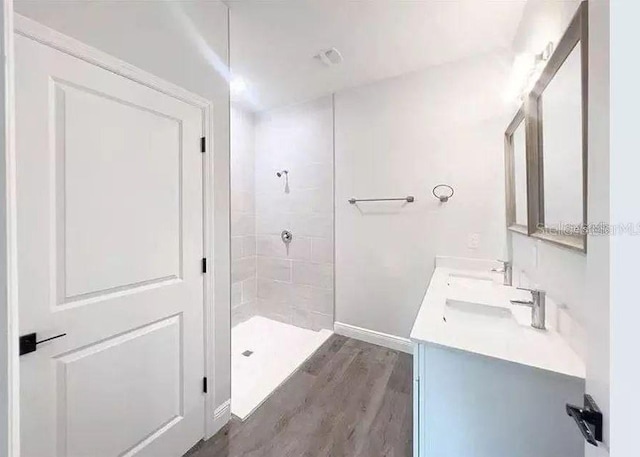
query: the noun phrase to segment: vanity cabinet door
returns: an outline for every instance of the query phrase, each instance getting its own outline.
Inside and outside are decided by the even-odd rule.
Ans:
[[[426,436],[424,428],[426,410],[424,402],[425,397],[424,392],[424,382],[423,382],[425,370],[424,358],[425,354],[424,345],[420,344],[414,344],[413,357],[413,453],[414,457],[423,457],[427,455],[426,448]]]

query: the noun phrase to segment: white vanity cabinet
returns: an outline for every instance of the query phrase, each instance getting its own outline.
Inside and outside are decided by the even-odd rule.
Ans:
[[[543,370],[460,350],[422,343],[415,343],[414,351],[414,457],[583,457],[584,441],[573,421],[565,412],[565,403],[581,404],[585,388],[583,379]]]
[[[524,300],[527,293],[491,280],[490,268],[471,270],[436,267],[411,333],[411,339],[414,345],[414,434],[414,457],[582,457],[584,453],[584,440],[574,421],[566,412],[566,404],[582,405],[585,390],[584,364],[553,324],[553,318],[549,318],[545,330],[531,328],[531,309],[512,305],[510,300]]]

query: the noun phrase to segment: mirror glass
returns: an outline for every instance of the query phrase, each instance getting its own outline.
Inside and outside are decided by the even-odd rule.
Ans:
[[[512,135],[513,148],[514,176],[515,212],[515,224],[527,227],[528,223],[527,210],[527,191],[526,168],[525,122],[522,121]]]
[[[543,186],[544,192],[544,226],[565,233],[583,225],[583,177],[581,67],[580,42],[578,42],[545,89],[541,97]]]

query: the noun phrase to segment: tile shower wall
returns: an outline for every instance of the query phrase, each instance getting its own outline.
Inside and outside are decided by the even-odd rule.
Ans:
[[[255,157],[255,124],[253,114],[232,106],[231,113],[231,267],[231,293],[232,327],[255,314],[257,291],[255,217],[255,188],[254,179]]]
[[[262,114],[256,119],[256,151],[255,169],[256,199],[257,277],[257,314],[299,326],[314,329],[325,328],[332,329],[334,308],[333,289],[333,104],[331,96],[318,100]],[[288,246],[280,239],[282,230],[291,230],[294,239]],[[288,169],[288,176],[277,177],[276,172]]]

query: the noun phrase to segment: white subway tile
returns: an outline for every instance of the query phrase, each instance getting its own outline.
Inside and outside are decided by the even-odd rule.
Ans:
[[[247,320],[252,317],[256,314],[256,303],[246,303],[232,309],[231,316],[232,328],[239,324]]]
[[[242,288],[242,303],[254,302],[257,297],[257,279],[255,276],[244,280],[241,282]]]
[[[230,193],[230,199],[231,211],[238,213],[244,212],[243,196],[243,192],[238,190],[232,189]]]
[[[334,298],[333,289],[318,288],[316,287],[306,285],[294,284],[292,291],[292,305],[310,311],[327,314],[333,314],[334,308]]]
[[[329,264],[317,264],[299,261],[294,261],[292,279],[295,284],[308,285],[324,288],[333,288],[333,265]]]
[[[234,308],[240,305],[242,301],[242,283],[240,282],[236,282],[231,284],[231,307]]]
[[[242,212],[236,211],[232,208],[230,214],[230,224],[231,234],[234,235],[241,235],[238,232],[239,221],[243,214]]]
[[[301,308],[308,308],[300,303],[305,303],[312,299],[313,295],[314,287],[302,284],[294,284],[292,291],[292,298],[294,306]]]
[[[255,210],[256,247],[258,278],[257,292],[258,300],[256,307],[260,313],[269,317],[309,327],[316,326],[332,327],[333,305],[333,182],[332,99],[328,97],[293,107],[274,110],[255,118],[255,158],[252,169],[250,162],[241,161],[242,177],[254,171],[254,206],[243,199],[243,209]],[[293,234],[293,242],[287,247],[280,239],[281,230],[290,230]],[[289,189],[285,192],[286,179],[276,177],[276,171],[288,169]],[[252,251],[243,246],[244,255],[252,255]],[[292,280],[296,285],[285,283]],[[243,191],[248,187],[241,184]],[[318,239],[314,245],[312,238]]]
[[[254,257],[247,257],[232,262],[231,269],[231,273],[232,283],[244,280],[252,276],[256,276],[256,261]]]
[[[241,259],[243,255],[242,244],[243,246],[243,238],[239,236],[231,236],[231,260],[233,261]]]
[[[287,213],[291,212],[291,202],[293,198],[290,194],[285,194],[282,190],[276,192],[262,193],[258,193],[255,199],[256,201],[255,206],[258,213],[262,214],[275,212],[278,213]]]
[[[256,310],[257,314],[287,323],[290,323],[291,319],[291,314],[289,305],[284,302],[280,302],[267,299],[258,298]]]
[[[331,213],[333,209],[333,199],[332,192],[319,189],[294,189],[291,193],[286,195],[280,205],[288,211],[292,213],[300,214],[323,213]]]
[[[257,255],[261,256],[270,257],[278,257],[277,252],[277,242],[281,242],[280,238],[275,235],[258,235],[256,238],[256,251]]]
[[[258,235],[257,238],[257,255],[267,257],[272,257],[281,258],[285,257],[281,254],[284,252],[285,248],[284,244],[279,236],[275,235]]]
[[[333,313],[329,314],[311,313],[313,329],[315,330],[326,329],[333,331],[334,323],[334,317]]]
[[[255,214],[246,214],[245,216],[246,218],[244,228],[245,229],[243,235],[248,235],[255,236],[256,230],[256,225]]]
[[[253,191],[249,192],[250,191],[244,191],[242,194],[242,203],[243,211],[246,212],[251,213],[255,213],[255,195]]]
[[[251,235],[255,235],[255,216],[250,213],[241,213],[231,212],[231,233],[236,236]]]
[[[290,311],[287,311],[286,314],[272,313],[267,313],[266,317],[273,320],[281,322],[287,324],[291,324],[291,315]]]
[[[281,281],[291,281],[291,260],[277,259],[259,256],[257,260],[257,269],[259,278],[271,279]]]
[[[319,214],[299,215],[292,215],[291,222],[291,231],[301,236],[328,238],[333,238],[333,218],[331,214]]]
[[[291,310],[291,323],[294,325],[316,331],[323,329],[333,330],[333,316],[328,314],[315,313],[307,310],[293,307]]]
[[[311,260],[311,250],[312,246],[310,238],[294,234],[294,237],[292,241],[289,245],[288,252],[287,254],[289,259],[296,260]]]
[[[264,164],[257,164],[255,171],[255,178],[256,194],[263,193],[268,193],[283,192],[286,184],[285,179],[277,177],[276,173],[285,168]]]
[[[293,240],[288,246],[284,243],[279,235],[262,235],[257,237],[257,254],[261,256],[277,258],[300,260],[309,260],[311,257],[311,238],[297,236],[295,233]]]
[[[327,191],[332,195],[333,169],[333,165],[330,161],[323,163],[304,164],[299,166],[292,171],[292,176],[290,177],[291,187],[295,189],[322,189]]]
[[[257,281],[257,298],[288,304],[287,305],[291,304],[292,288],[292,284],[290,283],[260,278]]]
[[[293,307],[290,312],[291,312],[291,324],[300,327],[308,329],[313,329],[313,318],[310,312],[304,309],[297,308]]]
[[[322,263],[334,263],[334,244],[331,239],[321,238],[313,238],[311,243],[312,247],[311,252],[311,260],[315,262]]]
[[[269,234],[280,235],[283,230],[291,230],[291,216],[287,213],[281,213],[274,211],[268,212],[258,212],[256,216],[256,234],[261,235]]]
[[[245,236],[241,238],[242,246],[242,253],[243,257],[256,256],[256,238],[254,234],[249,236]]]
[[[308,199],[312,211],[318,213],[327,213],[332,214],[333,208],[333,193],[324,189],[314,189],[314,190],[306,192],[310,192]]]
[[[313,212],[312,198],[315,191],[311,190],[294,190],[289,196],[288,205],[288,209],[291,213],[300,214],[309,214]]]

